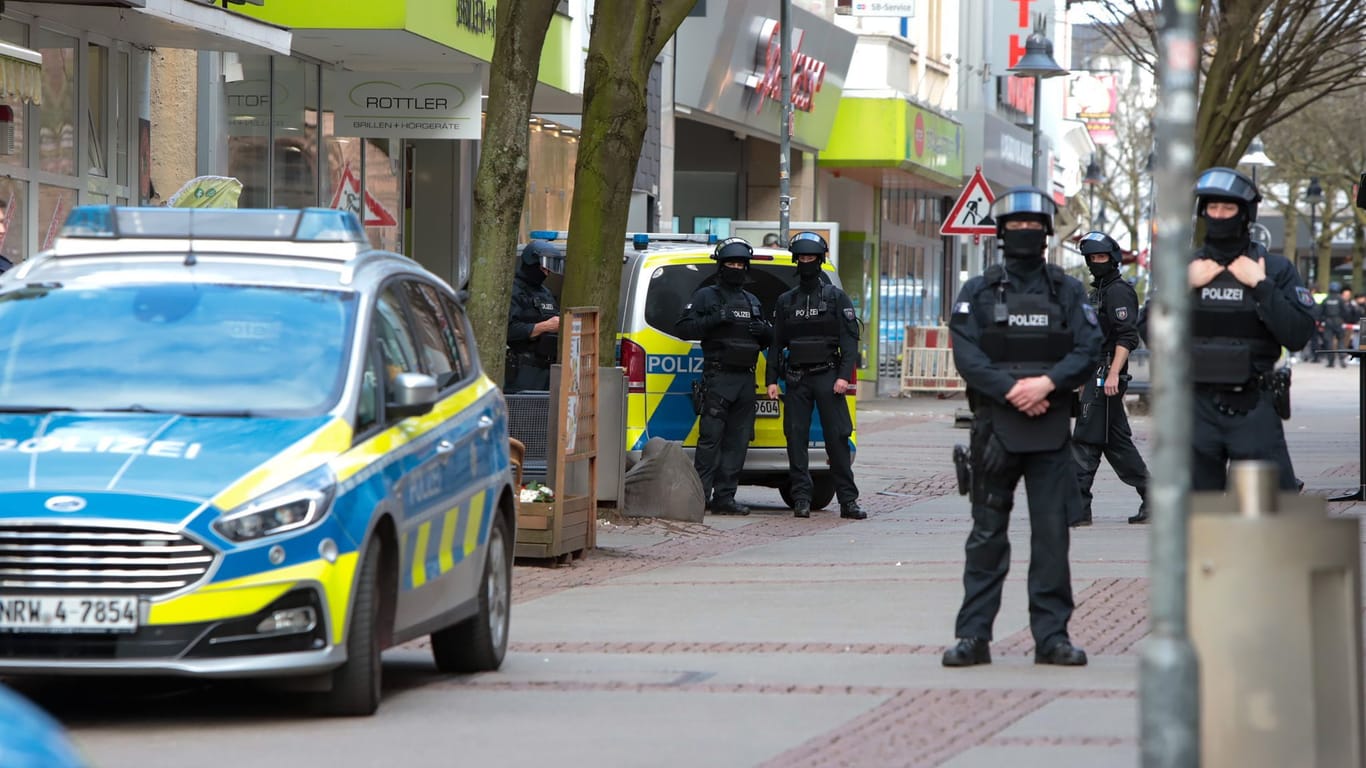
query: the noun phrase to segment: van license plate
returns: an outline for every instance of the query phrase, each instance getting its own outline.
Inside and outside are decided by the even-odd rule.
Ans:
[[[780,401],[764,398],[760,398],[755,400],[755,415],[758,417],[778,417],[780,414]]]
[[[24,597],[0,595],[0,632],[132,632],[137,630],[139,610],[137,597],[112,598],[95,596],[42,596]]]

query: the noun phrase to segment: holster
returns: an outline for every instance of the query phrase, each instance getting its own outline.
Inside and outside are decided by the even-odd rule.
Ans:
[[[700,416],[703,410],[706,396],[706,390],[705,377],[701,377],[691,382],[691,402],[695,415]]]
[[[1282,420],[1288,420],[1291,416],[1291,402],[1290,398],[1291,382],[1291,369],[1287,367],[1280,367],[1267,374],[1269,387],[1272,393],[1272,401],[1274,410]]]
[[[953,447],[952,459],[955,467],[958,491],[960,495],[970,495],[972,487],[972,471],[969,446],[958,444]]]

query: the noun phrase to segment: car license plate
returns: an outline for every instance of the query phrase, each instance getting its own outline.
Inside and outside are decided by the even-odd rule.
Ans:
[[[0,632],[134,632],[138,626],[138,599],[133,597],[65,596],[0,596]]]
[[[780,401],[771,399],[761,398],[755,400],[755,415],[758,417],[778,417],[780,414]]]

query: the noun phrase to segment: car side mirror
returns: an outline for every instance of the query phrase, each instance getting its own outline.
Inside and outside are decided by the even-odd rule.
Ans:
[[[1359,181],[1357,185],[1355,201],[1356,208],[1366,209],[1366,173],[1362,173]]]
[[[386,414],[402,418],[425,414],[433,408],[438,398],[438,383],[431,375],[409,372],[404,372],[396,375],[389,389],[389,399],[386,405]]]

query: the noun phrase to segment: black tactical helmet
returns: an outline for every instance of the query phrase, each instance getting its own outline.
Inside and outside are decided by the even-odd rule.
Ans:
[[[539,267],[544,267],[554,274],[563,274],[565,261],[562,252],[551,242],[544,240],[532,240],[523,248],[519,262],[523,270]]]
[[[805,231],[796,234],[789,241],[788,250],[794,256],[806,254],[814,254],[824,258],[828,251],[828,246],[824,238],[815,232]]]
[[[1213,167],[1201,173],[1197,180],[1195,189],[1197,208],[1197,215],[1203,215],[1207,203],[1213,201],[1221,201],[1237,203],[1246,215],[1248,222],[1256,221],[1258,203],[1263,199],[1250,178],[1234,169],[1223,167]]]
[[[742,260],[749,262],[753,257],[753,249],[750,243],[742,237],[733,237],[721,241],[716,246],[711,257],[716,261],[721,262],[736,260]]]
[[[1105,233],[1097,231],[1090,231],[1082,237],[1079,244],[1079,250],[1090,261],[1090,255],[1101,253],[1108,253],[1117,265],[1122,261],[1122,253],[1118,243]]]
[[[1336,281],[1332,281],[1329,286],[1328,289],[1330,293],[1336,294],[1341,292],[1342,288],[1341,284]]]
[[[1053,218],[1056,214],[1056,204],[1047,194],[1037,188],[1028,186],[1020,186],[1009,189],[995,200],[991,208],[991,215],[995,219],[998,238],[1005,230],[1005,222],[1012,220],[1037,220],[1042,222],[1048,235],[1054,234]]]

